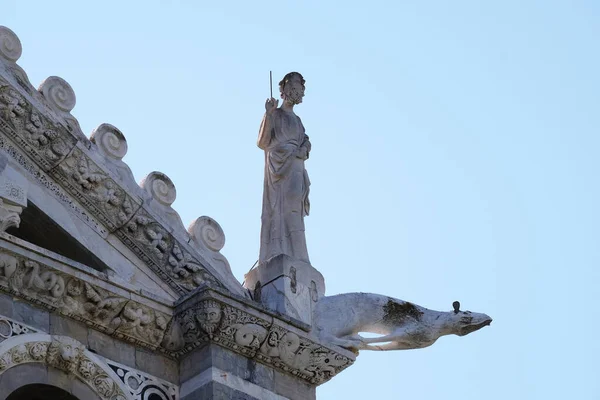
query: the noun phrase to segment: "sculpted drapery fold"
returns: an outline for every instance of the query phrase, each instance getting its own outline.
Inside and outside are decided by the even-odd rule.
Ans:
[[[293,113],[276,107],[272,112],[267,112],[263,118],[258,137],[257,146],[265,151],[265,170],[262,217],[260,263],[264,263],[277,256],[282,254],[298,260],[309,262],[305,236],[304,217],[309,214],[310,203],[308,198],[310,182],[303,162],[308,158],[311,146],[300,118]]]

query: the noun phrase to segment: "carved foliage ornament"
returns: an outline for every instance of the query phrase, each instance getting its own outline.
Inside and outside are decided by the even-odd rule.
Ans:
[[[46,171],[57,165],[74,147],[77,140],[63,127],[53,123],[34,109],[28,101],[5,81],[0,78],[0,129],[12,139]]]
[[[180,326],[182,339],[181,345],[173,350],[180,353],[187,352],[208,342],[212,342],[251,358],[255,357],[259,361],[314,384],[321,384],[352,364],[353,360],[280,326],[236,308],[213,300],[205,300],[176,317],[173,323]],[[178,343],[175,339],[171,343]]]
[[[119,338],[147,348],[156,349],[161,342],[168,323],[169,316],[134,301],[117,295],[89,283],[50,268],[38,262],[26,259],[20,256],[2,251],[0,255],[0,290],[16,295],[51,311],[58,310],[62,314],[77,320],[82,321],[100,331],[115,335]]]
[[[126,226],[116,231],[116,235],[129,246],[133,248],[136,254],[160,276],[166,281],[171,283],[182,295],[202,284],[207,283],[217,287],[222,286],[188,251],[175,240],[171,234],[164,229],[162,225],[152,218],[148,212],[141,207]]]
[[[96,211],[95,213],[110,230],[115,230],[128,222],[140,205],[130,196],[80,149],[75,149],[51,174],[87,207]]]
[[[104,400],[124,400],[128,398],[122,388],[121,382],[114,378],[115,374],[107,366],[101,365],[94,355],[88,352],[82,344],[71,338],[64,336],[53,336],[42,334],[29,334],[9,339],[0,344],[0,374],[12,367],[21,364],[34,362],[43,363],[77,377],[91,388]]]

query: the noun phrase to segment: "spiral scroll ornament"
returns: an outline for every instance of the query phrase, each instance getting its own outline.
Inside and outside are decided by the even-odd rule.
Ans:
[[[102,154],[120,160],[126,155],[128,148],[127,142],[122,132],[112,125],[105,123],[96,128],[93,132],[90,138],[91,142],[95,143]]]
[[[206,216],[202,216],[194,221],[189,227],[188,231],[193,239],[213,251],[219,251],[224,247],[225,241],[225,236],[223,231],[219,224],[213,219]]]
[[[22,48],[20,40],[14,32],[8,28],[0,25],[0,56],[5,59],[12,62],[16,62],[20,57],[22,53]]]
[[[48,78],[40,85],[39,90],[52,107],[64,112],[70,112],[75,107],[76,101],[75,93],[70,85],[60,77],[53,76]]]
[[[172,181],[163,173],[155,171],[151,173],[141,182],[140,186],[146,190],[156,200],[162,205],[169,206],[176,200],[176,190]]]

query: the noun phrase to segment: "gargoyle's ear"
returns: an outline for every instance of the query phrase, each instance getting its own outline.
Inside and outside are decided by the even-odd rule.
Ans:
[[[453,302],[454,313],[457,314],[460,310],[460,302],[456,301]]]

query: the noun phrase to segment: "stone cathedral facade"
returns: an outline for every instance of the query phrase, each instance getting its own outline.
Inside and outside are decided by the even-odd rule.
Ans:
[[[254,301],[232,274],[227,260],[220,252],[225,240],[219,224],[209,217],[199,217],[187,230],[172,207],[176,192],[172,182],[164,173],[152,172],[139,185],[122,159],[128,151],[126,138],[116,127],[103,123],[87,138],[70,112],[75,105],[75,93],[66,81],[52,76],[35,89],[17,63],[22,51],[18,37],[10,29],[0,26],[0,399],[158,400],[227,399],[314,399],[316,387],[353,363],[356,354],[338,347],[326,345],[309,333],[310,325],[269,309]]]

